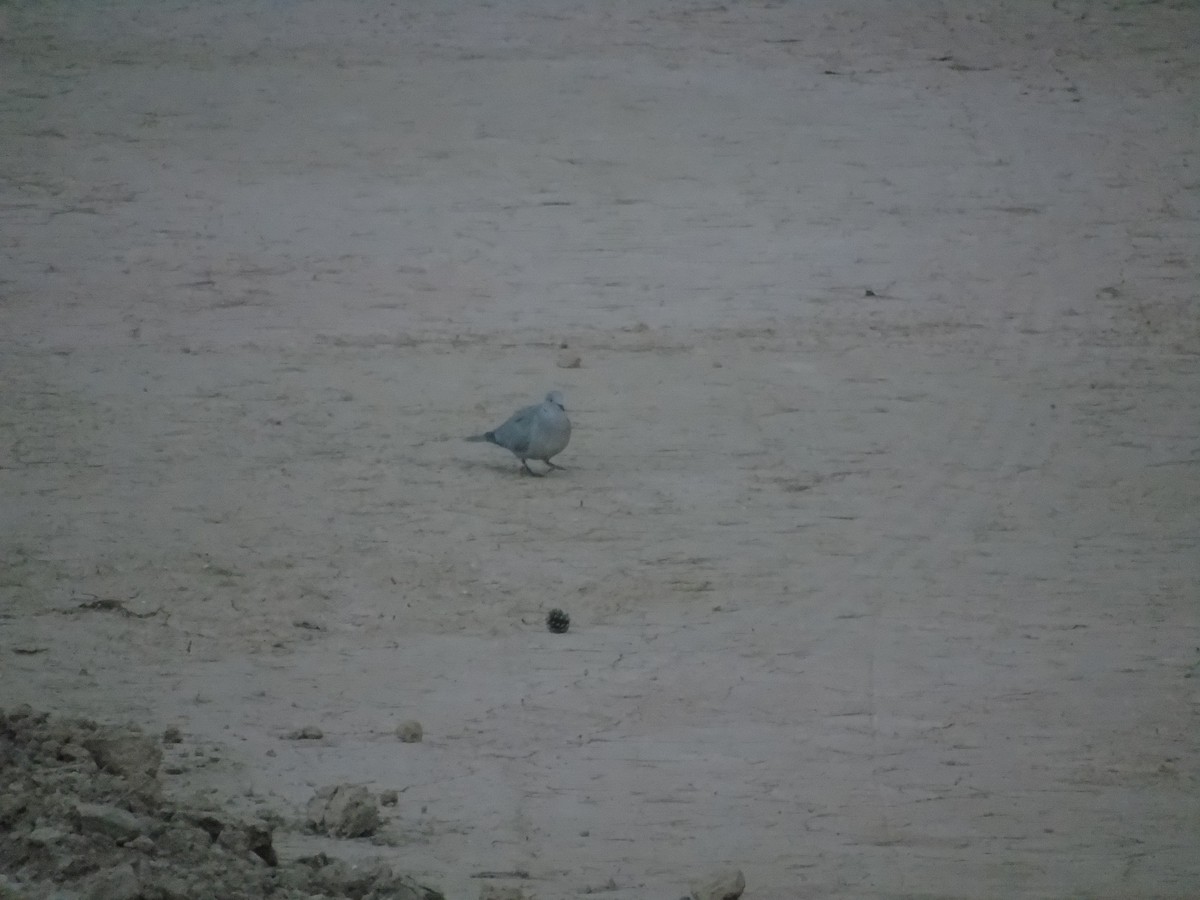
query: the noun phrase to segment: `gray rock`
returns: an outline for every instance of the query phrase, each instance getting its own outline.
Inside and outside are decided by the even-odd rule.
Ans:
[[[326,892],[334,896],[357,897],[365,897],[381,891],[391,900],[395,895],[387,889],[396,876],[387,864],[378,860],[366,860],[354,866],[339,860],[333,860],[320,868],[314,875],[314,882]]]
[[[319,740],[324,738],[323,731],[319,728],[312,725],[308,725],[291,731],[284,737],[288,740]]]
[[[131,864],[125,863],[100,872],[92,878],[87,895],[88,900],[136,900],[141,894],[141,883]]]
[[[153,897],[157,900],[191,900],[188,881],[182,876],[166,868],[158,867],[147,877],[143,871],[143,890],[146,896]]]
[[[132,840],[127,842],[124,846],[129,849],[148,854],[155,850],[155,842],[147,835],[143,834]]]
[[[75,743],[68,742],[61,745],[58,751],[59,759],[66,761],[71,761],[88,765],[92,767],[96,766],[93,755],[86,748]]]
[[[714,873],[710,876],[692,883],[690,897],[694,900],[738,900],[745,889],[745,880],[743,874],[740,870],[731,868]]]
[[[76,803],[75,812],[81,831],[104,834],[118,841],[130,841],[144,832],[145,826],[139,817],[121,808],[104,804]]]
[[[219,833],[218,843],[235,853],[244,856],[249,854],[267,864],[273,866],[278,864],[276,852],[273,846],[273,837],[271,828],[264,822],[256,820],[225,825]]]
[[[313,876],[312,870],[306,865],[300,862],[294,862],[276,869],[276,881],[281,889],[296,892],[307,892]]]
[[[11,827],[21,816],[29,806],[29,800],[26,795],[15,792],[0,794],[0,827]]]
[[[396,734],[400,741],[406,743],[414,743],[421,742],[423,738],[423,728],[420,722],[413,720],[408,720],[398,724],[396,728]]]
[[[382,823],[378,807],[364,787],[347,784],[323,787],[309,802],[306,811],[307,821],[314,829],[336,837],[361,837],[373,834]]]
[[[512,886],[504,886],[493,884],[485,884],[480,887],[479,900],[528,900],[528,896],[521,888]]]
[[[99,735],[86,738],[82,743],[102,770],[126,776],[155,776],[162,761],[162,749],[154,739],[139,734],[129,733],[122,735]]]
[[[435,889],[420,883],[410,876],[395,874],[391,880],[386,883],[377,883],[374,891],[367,900],[446,900],[445,895]]]
[[[66,833],[56,828],[46,826],[36,828],[26,836],[26,840],[31,844],[38,846],[50,846],[59,843],[66,837]]]
[[[213,841],[210,833],[199,827],[184,823],[180,823],[166,829],[157,838],[156,845],[158,853],[166,856],[187,857],[198,857],[210,847]]]

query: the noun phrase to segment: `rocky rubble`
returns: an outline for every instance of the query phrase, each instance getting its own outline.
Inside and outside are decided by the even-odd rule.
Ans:
[[[441,894],[379,863],[352,866],[321,854],[281,865],[272,844],[272,824],[188,808],[164,799],[158,771],[163,756],[158,741],[133,729],[111,728],[83,719],[57,719],[25,707],[0,712],[0,900],[226,900],[344,898],[355,900],[444,900]]]
[[[354,838],[373,835],[381,824],[379,810],[369,793],[364,787],[345,784],[321,788],[309,803],[306,810],[307,823],[312,830],[336,837]]]

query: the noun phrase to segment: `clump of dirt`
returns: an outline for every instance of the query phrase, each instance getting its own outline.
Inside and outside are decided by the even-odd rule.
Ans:
[[[345,784],[321,788],[309,803],[306,811],[308,825],[315,831],[337,837],[361,837],[375,834],[381,823],[381,817],[377,806],[366,789],[360,786]]]
[[[23,707],[0,712],[0,899],[7,900],[225,900],[348,898],[355,900],[444,900],[444,896],[379,862],[354,867],[321,854],[281,865],[272,843],[273,825],[260,819],[241,819],[165,801],[158,771],[163,756],[158,741],[134,729],[107,727],[86,719],[51,719],[48,714]]]

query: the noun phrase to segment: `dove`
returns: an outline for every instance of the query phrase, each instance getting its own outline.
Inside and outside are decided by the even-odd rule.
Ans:
[[[557,389],[548,393],[542,403],[525,407],[519,410],[495,430],[465,438],[472,442],[489,442],[509,450],[522,462],[522,472],[540,477],[542,473],[534,472],[528,465],[528,459],[542,460],[552,469],[564,468],[551,462],[551,458],[561,452],[568,444],[571,434],[571,424],[565,411],[563,395]]]

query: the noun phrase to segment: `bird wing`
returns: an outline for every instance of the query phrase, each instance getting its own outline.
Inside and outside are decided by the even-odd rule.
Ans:
[[[534,422],[538,411],[538,406],[529,406],[519,410],[493,432],[496,443],[508,449],[516,455],[520,456],[528,451],[533,429]]]

